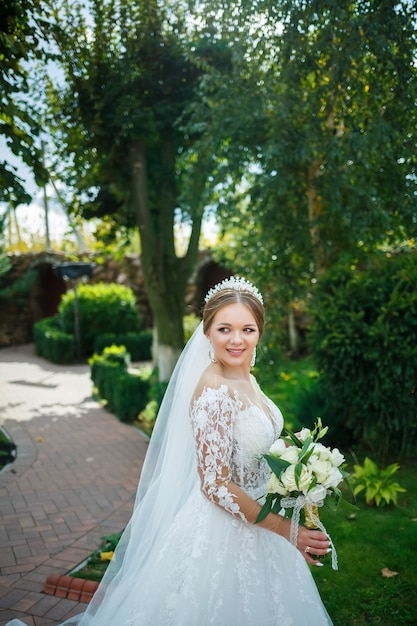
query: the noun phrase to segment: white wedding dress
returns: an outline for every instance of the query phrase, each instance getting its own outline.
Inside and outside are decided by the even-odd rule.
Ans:
[[[279,535],[247,522],[229,486],[232,482],[256,500],[266,493],[269,470],[263,456],[283,429],[283,419],[279,409],[261,392],[253,378],[254,397],[243,401],[238,389],[231,392],[226,384],[205,388],[192,400],[189,414],[181,417],[183,421],[181,439],[167,438],[171,442],[158,457],[164,457],[153,471],[153,476],[171,463],[173,480],[164,487],[164,504],[155,514],[151,504],[141,525],[134,520],[141,510],[140,504],[125,534],[123,554],[116,553],[117,572],[103,582],[84,615],[67,623],[82,626],[322,626],[332,623],[322,603],[308,565],[298,550]],[[181,449],[187,427],[189,431],[192,461],[183,466],[181,479],[176,475],[175,462],[181,466],[187,452]],[[177,490],[183,482],[189,482],[189,487],[180,504],[171,510],[171,504],[177,501]],[[147,487],[145,498],[157,500],[159,491],[152,497],[152,487]],[[9,626],[21,626],[21,622],[13,620]]]
[[[228,394],[227,386],[216,389],[206,389],[192,407],[191,415],[204,493],[198,480],[188,500],[172,526],[142,596],[141,583],[132,590],[132,597],[142,597],[128,619],[119,623],[127,626],[154,625],[190,626],[317,626],[331,623],[304,558],[287,540],[242,519],[238,504],[230,495],[226,486],[218,488],[215,482],[216,468],[226,465],[230,467],[232,480],[256,500],[265,494],[269,475],[269,468],[261,455],[266,452],[282,430],[283,420],[280,411],[264,396],[264,406],[246,405]],[[154,589],[155,579],[158,585],[157,600]]]

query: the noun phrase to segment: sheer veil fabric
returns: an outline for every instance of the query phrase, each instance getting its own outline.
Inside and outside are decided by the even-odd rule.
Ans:
[[[116,552],[116,558],[111,563],[99,589],[80,622],[76,620],[69,624],[104,626],[109,614],[117,615],[117,605],[111,608],[106,606],[112,602],[113,593],[112,586],[122,588],[129,585],[137,576],[138,570],[147,571],[162,548],[171,523],[199,479],[196,467],[195,447],[189,417],[189,407],[192,395],[199,379],[210,361],[208,352],[209,342],[203,332],[203,326],[201,322],[181,355],[175,368],[160,408],[143,467],[138,487],[133,516],[123,535]]]
[[[117,615],[117,599],[113,600],[114,590],[129,586],[140,570],[145,571],[160,550],[172,521],[191,492],[194,486],[199,483],[194,442],[189,417],[189,407],[194,390],[203,372],[210,362],[209,355],[209,342],[203,332],[203,326],[201,322],[182,352],[170,380],[160,408],[139,481],[133,515],[116,549],[115,557],[110,564],[99,588],[84,614],[66,621],[64,626],[119,626],[117,621],[107,621],[109,615]],[[19,620],[12,620],[6,626],[25,626]]]
[[[201,322],[184,349],[175,368],[160,408],[140,478],[133,514],[98,590],[84,613],[65,622],[65,626],[255,626],[328,626],[332,623],[323,605],[305,560],[296,548],[279,535],[237,518],[205,498],[201,492],[195,441],[190,416],[190,404],[200,378],[209,364],[209,344]],[[259,406],[246,408],[235,434],[246,428],[245,442],[249,440],[251,450],[259,435],[252,418],[259,419]],[[18,620],[13,620],[6,626],[25,626]],[[212,388],[209,392],[218,398],[218,390]]]

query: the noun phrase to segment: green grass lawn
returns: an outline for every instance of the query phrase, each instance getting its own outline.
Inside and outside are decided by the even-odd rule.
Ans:
[[[417,462],[407,464],[395,475],[398,482],[407,489],[406,493],[399,495],[398,506],[370,507],[361,499],[357,500],[358,511],[351,513],[323,511],[322,519],[335,544],[339,559],[339,570],[334,572],[329,564],[321,568],[314,568],[313,573],[323,600],[336,626],[380,624],[386,626],[417,625],[417,571],[415,566],[417,553],[417,487],[416,482]],[[382,575],[384,568],[397,574],[387,578]]]
[[[328,561],[323,568],[314,567],[312,571],[321,595],[335,626],[360,626],[379,624],[384,626],[417,625],[417,459],[403,464],[400,459],[395,459],[401,467],[393,479],[408,491],[398,495],[398,506],[369,507],[360,495],[356,502],[358,508],[356,512],[340,510],[335,514],[326,508],[320,515],[335,544],[339,560],[339,569],[335,572]],[[294,361],[283,359],[274,375],[274,379],[263,384],[265,390],[283,411],[286,426],[293,428],[312,424],[300,424],[296,417],[300,393],[309,388],[314,381],[316,374],[313,361],[308,358]],[[347,470],[352,472],[354,460],[343,450],[348,462]],[[388,578],[381,575],[384,568],[397,574]]]

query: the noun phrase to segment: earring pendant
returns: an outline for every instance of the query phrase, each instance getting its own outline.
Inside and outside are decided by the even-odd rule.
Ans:
[[[217,363],[217,359],[216,359],[213,348],[211,342],[209,345],[209,357],[212,363]]]

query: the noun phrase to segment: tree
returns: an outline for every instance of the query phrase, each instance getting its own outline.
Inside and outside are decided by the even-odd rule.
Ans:
[[[111,2],[91,0],[86,8],[76,2],[63,2],[54,9],[54,33],[59,52],[59,60],[65,74],[66,86],[62,91],[51,90],[55,112],[56,141],[66,159],[73,155],[71,165],[72,173],[66,180],[73,185],[79,199],[79,212],[84,218],[109,216],[118,227],[137,225],[141,239],[142,263],[146,290],[154,316],[158,345],[157,363],[161,381],[167,380],[184,343],[182,322],[187,282],[195,265],[205,201],[205,190],[212,157],[208,151],[199,153],[192,147],[197,134],[184,127],[184,115],[198,94],[198,83],[210,58],[204,46],[198,62],[192,59],[191,45],[180,6],[167,8],[155,0],[118,0]],[[175,250],[174,225],[180,214],[190,223],[191,231],[187,251],[181,258]]]
[[[239,35],[233,38],[233,69],[226,81],[218,79],[215,90],[210,84],[212,128],[223,129],[222,178],[218,213],[226,236],[223,249],[219,246],[216,253],[229,260],[231,266],[254,278],[267,295],[268,302],[279,303],[291,326],[294,301],[304,301],[324,270],[341,257],[354,260],[377,246],[396,246],[408,239],[412,243],[417,233],[417,179],[415,147],[417,124],[417,45],[415,16],[410,2],[286,1],[261,1],[240,5]],[[234,247],[230,239],[230,223],[234,225]]]
[[[36,139],[41,129],[34,112],[24,98],[24,94],[28,92],[28,62],[36,58],[44,57],[41,42],[46,40],[47,26],[40,0],[4,0],[0,7],[0,59],[1,63],[0,78],[0,87],[2,95],[0,113],[0,134],[14,155],[18,156],[34,171],[35,179],[41,184],[45,179],[40,150],[36,143]],[[3,160],[0,164],[0,201],[8,202],[15,207],[20,204],[29,202],[31,198],[25,190],[24,185],[13,166]]]
[[[3,277],[9,270],[11,266],[10,261],[4,252],[3,240],[4,238],[4,228],[5,216],[0,216],[0,293],[3,286]]]
[[[358,266],[340,263],[328,270],[317,285],[318,295],[314,304],[314,322],[309,337],[309,343],[321,374],[317,384],[306,398],[306,407],[317,407],[333,432],[333,438],[344,439],[345,446],[359,446],[361,453],[370,454],[380,462],[386,462],[391,458],[404,460],[415,452],[417,389],[417,349],[415,339],[417,328],[417,252],[405,249],[394,254],[387,255],[380,252],[368,255],[366,262]],[[307,416],[311,417],[310,409],[306,408]]]
[[[271,192],[267,197],[266,225],[272,226],[275,221],[285,233],[298,233],[307,260],[314,261],[315,272],[319,273],[344,253],[357,254],[358,244],[366,248],[389,241],[396,242],[416,234],[416,167],[415,144],[417,125],[416,38],[415,21],[410,3],[392,2],[329,2],[282,2],[277,18],[282,20],[283,26],[278,62],[279,72],[271,68],[265,81],[270,87],[268,98],[271,114],[268,118],[270,137],[263,151],[261,182],[275,174],[276,185],[268,185]],[[283,228],[283,218],[290,227]]]
[[[239,41],[240,57],[248,61],[240,70],[240,80],[228,83],[229,107],[224,106],[225,89],[220,91],[216,102],[221,102],[219,124],[231,131],[224,154],[230,180],[238,180],[243,163],[251,169],[246,191],[258,230],[253,240],[258,266],[270,263],[272,275],[279,276],[291,296],[296,292],[300,276],[313,281],[341,255],[356,256],[375,245],[396,245],[399,241],[416,236],[417,173],[415,147],[417,125],[416,26],[412,5],[408,2],[292,1],[270,2],[266,0],[255,3],[258,14],[254,20],[252,7],[252,37]],[[224,201],[226,223],[236,211],[235,194],[230,202]],[[235,102],[244,103],[236,112],[234,124],[227,124]]]

